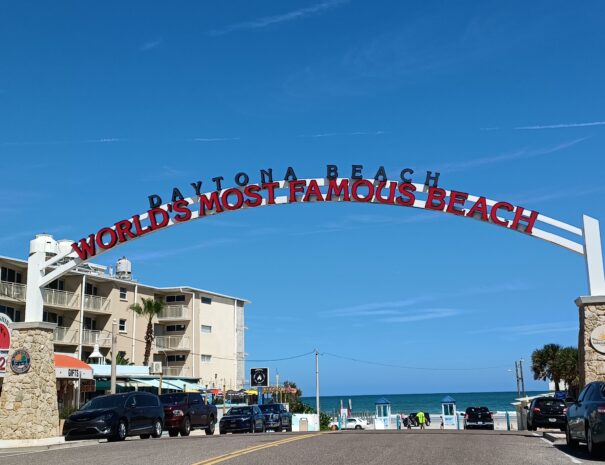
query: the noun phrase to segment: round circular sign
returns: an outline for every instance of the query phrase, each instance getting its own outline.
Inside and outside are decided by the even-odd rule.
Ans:
[[[31,358],[28,352],[22,349],[18,349],[12,353],[10,362],[12,371],[17,374],[21,374],[25,373],[30,370],[31,362]]]
[[[10,347],[11,336],[10,325],[12,322],[10,318],[3,314],[0,314],[0,351],[7,351]]]
[[[605,354],[605,324],[597,327],[591,332],[590,337],[591,344],[597,352]]]

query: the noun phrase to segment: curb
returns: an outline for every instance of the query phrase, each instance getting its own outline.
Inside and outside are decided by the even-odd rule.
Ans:
[[[563,440],[565,439],[565,435],[564,433],[544,432],[543,435],[544,438],[551,442],[555,442],[558,440]]]

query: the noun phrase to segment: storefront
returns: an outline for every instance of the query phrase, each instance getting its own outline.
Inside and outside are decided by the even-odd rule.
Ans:
[[[79,408],[80,404],[86,393],[94,392],[96,390],[92,367],[84,362],[78,359],[68,355],[56,353],[54,357],[56,377],[58,407],[60,412],[73,410]]]

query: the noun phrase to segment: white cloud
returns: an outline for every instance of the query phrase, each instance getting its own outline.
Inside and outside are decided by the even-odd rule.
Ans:
[[[587,137],[572,140],[555,145],[536,149],[524,148],[516,151],[498,155],[445,164],[441,166],[441,170],[449,172],[462,171],[468,169],[480,167],[502,162],[523,159],[539,157],[555,153],[571,147],[587,139]]]
[[[198,142],[214,142],[233,141],[240,140],[240,138],[238,137],[233,137],[229,138],[196,138],[192,139],[193,141]]]
[[[525,126],[521,127],[516,127],[515,130],[531,130],[554,129],[571,128],[584,127],[588,127],[605,125],[605,121],[594,121],[596,122],[572,123],[566,123],[546,125]]]
[[[145,42],[140,48],[140,50],[144,52],[152,50],[158,47],[163,43],[162,39],[156,39],[156,40]]]
[[[252,20],[234,24],[221,29],[210,31],[209,34],[215,36],[224,35],[239,30],[243,30],[260,29],[272,25],[285,22],[302,19],[319,14],[347,3],[350,0],[330,0],[307,7],[302,8],[278,15],[268,16]]]
[[[373,136],[386,134],[386,132],[381,130],[375,131],[359,131],[339,133],[339,132],[324,133],[320,133],[308,135],[301,135],[298,137],[305,138],[319,138],[341,136],[352,136],[369,135]]]

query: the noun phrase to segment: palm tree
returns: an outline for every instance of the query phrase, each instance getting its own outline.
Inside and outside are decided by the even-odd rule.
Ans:
[[[578,354],[578,349],[575,347],[566,347],[559,350],[557,357],[557,368],[560,374],[562,380],[564,380],[567,386],[567,390],[570,396],[576,397],[578,393],[579,383]]]
[[[541,349],[536,349],[532,354],[532,365],[531,367],[535,380],[552,380],[555,385],[555,390],[559,392],[559,385],[561,378],[560,370],[557,362],[558,354],[562,348],[559,344],[547,344]]]
[[[145,336],[145,340],[144,365],[148,365],[151,351],[151,346],[154,339],[153,326],[152,320],[163,310],[164,306],[163,302],[152,298],[142,298],[142,302],[143,306],[137,303],[130,305],[130,309],[138,315],[146,316],[148,320],[147,328]]]

